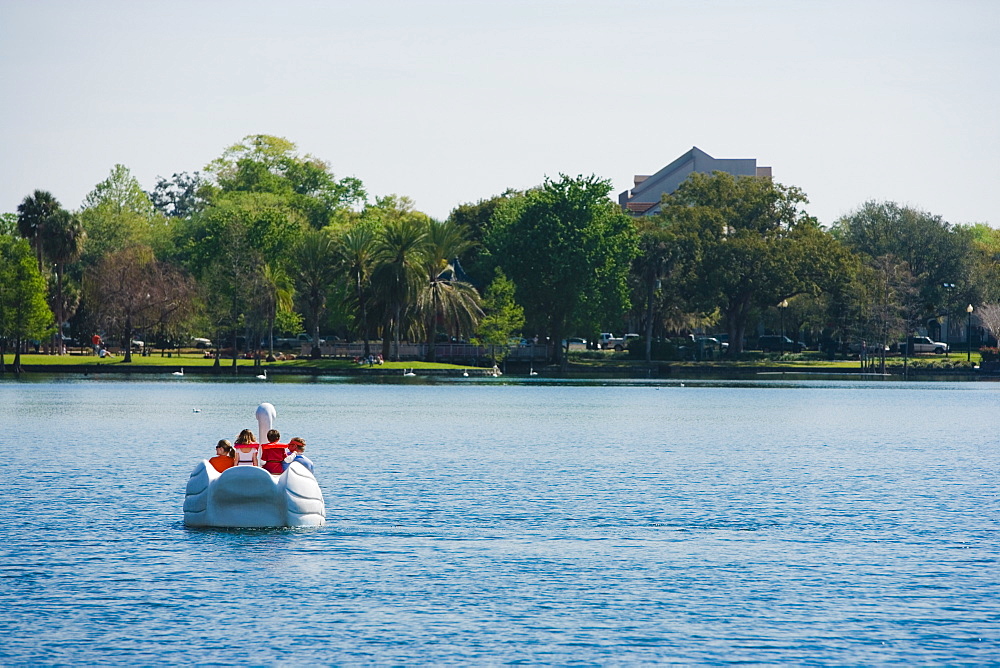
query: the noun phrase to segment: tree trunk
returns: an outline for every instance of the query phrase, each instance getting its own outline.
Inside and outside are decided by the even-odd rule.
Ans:
[[[311,359],[319,359],[321,355],[319,331],[320,331],[319,315],[317,314],[313,330],[313,337],[311,355]]]
[[[233,354],[231,368],[234,375],[238,373],[237,362],[238,358],[237,339],[238,338],[237,331],[234,325],[233,334]]]
[[[132,325],[130,317],[126,317],[124,328],[124,350],[125,348],[124,359],[124,363],[131,363],[132,361],[131,343],[133,332]]]
[[[62,285],[63,287],[63,276],[62,263],[56,264],[57,288],[57,328],[56,353],[63,356],[66,352],[63,337],[63,325],[65,321],[63,294]]]
[[[273,352],[273,332],[275,320],[275,317],[269,317],[269,350],[267,358],[267,362],[272,362],[276,361]]]
[[[370,357],[370,349],[367,325],[368,326],[366,305],[364,299],[360,274],[358,274],[356,281],[356,289],[361,317],[361,330],[364,346],[364,358]]]
[[[651,351],[653,327],[653,304],[655,296],[655,286],[656,282],[655,278],[649,281],[647,288],[647,301],[645,331],[645,358],[646,364],[651,364]]]

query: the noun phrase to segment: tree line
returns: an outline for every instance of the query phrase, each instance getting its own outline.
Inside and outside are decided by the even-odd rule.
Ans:
[[[474,340],[502,356],[510,337],[525,334],[558,343],[572,335],[594,339],[601,330],[638,331],[649,360],[659,338],[695,331],[725,331],[736,355],[749,331],[773,331],[778,317],[792,330],[819,341],[889,343],[976,303],[985,326],[1000,295],[1000,233],[985,224],[952,224],[935,215],[891,202],[868,202],[826,227],[807,213],[804,192],[768,179],[696,173],[662,202],[659,214],[634,219],[609,198],[611,182],[594,176],[546,178],[540,186],[460,205],[444,220],[433,220],[403,195],[369,196],[359,178],[334,176],[329,164],[280,137],[252,135],[228,148],[200,172],[162,177],[146,192],[126,167],[117,164],[76,211],[65,210],[50,192],[38,190],[25,197],[16,212],[0,216],[0,346],[20,352],[30,340],[62,353],[67,335],[83,340],[98,332],[120,343],[130,362],[134,335],[168,348],[207,335],[233,355],[249,347],[257,360],[273,353],[268,344],[276,336],[310,332],[317,357],[321,335],[336,334],[392,359],[402,341]]]

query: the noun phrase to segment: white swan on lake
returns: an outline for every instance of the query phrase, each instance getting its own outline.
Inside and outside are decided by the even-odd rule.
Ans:
[[[184,376],[184,372],[182,367],[179,371],[176,371],[171,374],[174,376]]]

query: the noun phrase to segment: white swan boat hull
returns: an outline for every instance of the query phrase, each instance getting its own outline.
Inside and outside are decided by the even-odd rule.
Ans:
[[[301,527],[320,526],[325,523],[325,505],[321,490],[313,474],[300,463],[294,462],[279,476],[273,476],[264,469],[253,466],[233,466],[220,474],[206,459],[195,467],[188,481],[184,505],[184,525],[195,527],[245,527],[249,528],[270,527]]]

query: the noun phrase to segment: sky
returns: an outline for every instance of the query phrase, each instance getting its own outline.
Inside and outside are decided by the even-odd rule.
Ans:
[[[630,187],[635,174],[652,174],[695,145],[716,158],[756,158],[759,166],[771,166],[776,181],[805,191],[808,211],[826,225],[870,200],[890,200],[942,216],[947,222],[1000,224],[1000,194],[995,171],[1000,153],[1000,3],[995,0],[510,0],[498,3],[451,0],[290,0],[274,1],[0,0],[0,212],[11,212],[35,189],[49,190],[71,211],[120,162],[150,191],[159,177],[198,170],[250,133],[275,135],[328,162],[334,175],[361,178],[370,196],[408,195],[419,210],[442,220],[458,205],[541,184],[546,177],[596,175],[613,183],[612,196]]]

